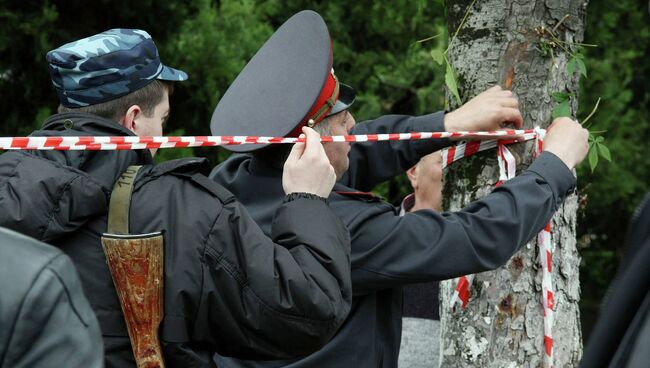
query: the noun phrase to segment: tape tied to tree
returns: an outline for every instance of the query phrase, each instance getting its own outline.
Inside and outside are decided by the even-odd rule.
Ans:
[[[0,150],[117,150],[175,148],[198,147],[210,147],[228,145],[255,144],[290,144],[300,142],[305,142],[305,138],[287,137],[241,136],[30,136],[28,137],[0,137]],[[419,132],[333,136],[324,136],[320,137],[320,142],[369,142],[450,138],[455,139],[500,140],[515,142],[523,141],[535,134],[533,130],[500,130],[498,131],[474,132],[465,131],[453,132]]]
[[[51,136],[43,137],[32,136],[28,137],[0,137],[0,150],[117,150],[204,147],[247,144],[290,144],[300,142],[305,142],[305,138],[250,136],[79,136]],[[433,139],[466,139],[470,141],[452,146],[442,150],[442,163],[443,169],[458,160],[492,148],[496,148],[500,174],[497,186],[515,176],[516,166],[515,159],[505,145],[536,139],[536,156],[541,152],[545,129],[536,128],[527,130],[505,130],[476,132],[465,131],[451,132],[419,132],[333,136],[320,136],[320,142],[370,142]],[[545,367],[551,368],[553,359],[553,344],[552,333],[554,300],[551,273],[552,256],[551,241],[551,222],[538,235],[538,240],[542,276],[544,323]],[[469,302],[474,275],[467,275],[456,279],[452,307],[458,304],[465,309]]]
[[[553,341],[552,332],[554,320],[554,294],[552,280],[552,254],[551,223],[550,219],[544,229],[537,234],[537,242],[539,249],[539,260],[542,273],[542,292],[541,301],[543,309],[544,347],[544,368],[553,368]],[[513,142],[490,140],[492,141],[473,141],[462,143],[442,150],[442,160],[444,168],[461,159],[492,148],[497,148],[497,156],[499,168],[499,179],[495,185],[497,187],[506,181],[515,177],[516,171],[516,159],[507,148],[507,144]],[[453,308],[458,305],[465,310],[470,300],[471,288],[475,275],[466,275],[455,279],[451,285],[455,285],[450,307]],[[532,132],[524,134],[524,140],[530,140],[535,139],[535,158],[541,154],[543,146],[543,141],[546,131],[536,127]]]

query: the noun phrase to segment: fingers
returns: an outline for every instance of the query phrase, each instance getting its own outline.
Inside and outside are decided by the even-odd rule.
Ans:
[[[305,138],[305,143],[296,143],[292,149],[289,156],[285,162],[282,180],[285,193],[303,192],[315,194],[324,197],[328,196],[336,180],[336,173],[327,156],[324,148],[320,141],[320,135],[311,128],[303,127],[301,137]]]
[[[506,97],[498,100],[498,102],[501,106],[505,107],[516,108],[520,107],[517,99],[513,97]]]
[[[306,143],[300,142],[294,144],[286,161],[287,163],[292,162],[294,162],[298,160],[302,157],[304,150],[305,152]],[[302,134],[301,133],[300,138],[304,138],[306,134]]]
[[[500,85],[496,85],[487,89],[486,92],[496,92],[501,91],[503,90]]]
[[[558,157],[571,169],[584,160],[588,152],[589,147],[588,142],[588,131],[575,121],[566,117],[556,118],[551,124],[547,130],[546,137],[544,141],[544,150],[553,153]]]
[[[551,122],[551,123],[546,129],[547,134],[549,133],[554,126],[561,124],[564,122],[566,123],[571,121],[572,120],[566,117],[560,117],[555,119]]]
[[[517,108],[507,107],[503,107],[501,112],[502,116],[501,119],[502,123],[508,124],[512,124],[518,129],[522,127],[523,123],[523,119],[520,110]]]
[[[494,101],[495,105],[501,106],[502,121],[500,125],[503,127],[510,124],[514,125],[517,129],[522,127],[523,123],[523,119],[519,110],[519,104],[516,96],[511,90],[503,90],[498,86],[494,86],[500,88],[492,88],[489,90],[493,90]]]
[[[495,86],[485,91],[489,97],[494,103],[504,107],[518,108],[519,104],[516,94],[510,90],[504,90],[499,86]]]
[[[306,127],[302,127],[303,134],[306,136],[306,145],[304,149],[303,155],[307,157],[314,157],[320,155],[323,150],[322,145],[320,142],[320,134],[315,131],[311,128],[304,126]]]

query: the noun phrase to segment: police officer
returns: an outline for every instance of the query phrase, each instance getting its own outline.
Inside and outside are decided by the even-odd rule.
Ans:
[[[274,224],[268,236],[263,233],[232,194],[199,173],[207,167],[205,159],[189,158],[152,165],[153,150],[109,151],[51,151],[9,152],[0,156],[0,224],[48,242],[60,248],[71,257],[80,274],[85,292],[97,316],[103,336],[107,367],[135,366],[121,309],[100,243],[100,237],[107,229],[108,197],[117,178],[131,165],[143,165],[136,178],[130,204],[130,234],[164,233],[164,316],[159,332],[166,364],[170,367],[202,367],[211,365],[211,357],[216,352],[231,356],[264,359],[304,356],[321,347],[338,329],[350,309],[351,295],[348,232],[325,201],[335,181],[335,175],[313,129],[304,128],[308,143],[294,145],[286,165],[282,203],[276,207]],[[107,136],[162,135],[162,125],[169,113],[170,82],[188,79],[186,73],[162,65],[151,37],[142,30],[114,29],[58,47],[47,54],[53,83],[58,93],[62,112],[47,119],[35,136]],[[312,228],[309,220],[316,217],[320,219],[318,228]]]
[[[404,172],[423,156],[449,145],[449,140],[378,143],[325,143],[325,150],[340,179],[329,197],[330,205],[349,229],[352,242],[352,278],[354,297],[351,313],[334,338],[320,351],[300,359],[269,362],[245,362],[220,356],[214,357],[219,367],[396,367],[399,348],[402,306],[402,287],[407,284],[446,279],[461,275],[493,269],[503,264],[543,227],[576,183],[571,169],[585,157],[587,150],[587,132],[570,119],[557,119],[545,139],[545,150],[529,168],[482,199],[455,213],[437,213],[431,210],[419,210],[399,216],[398,209],[370,194],[364,193],[383,181]],[[232,84],[215,109],[211,124],[212,134],[236,134],[292,136],[296,134],[300,126],[307,125],[330,135],[404,132],[415,131],[492,130],[507,122],[521,126],[521,116],[511,92],[494,87],[481,94],[456,111],[415,117],[393,115],[358,124],[347,110],[354,96],[350,88],[338,82],[332,71],[331,41],[325,23],[319,15],[310,10],[296,14],[282,25],[249,62]],[[230,147],[230,150],[248,154],[234,155],[213,170],[210,177],[227,187],[239,198],[266,233],[270,233],[272,214],[282,201],[281,158],[287,156],[281,147]],[[320,227],[320,218],[313,218],[312,228]]]

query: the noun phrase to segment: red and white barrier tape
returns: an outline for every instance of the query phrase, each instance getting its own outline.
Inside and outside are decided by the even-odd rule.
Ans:
[[[469,302],[470,288],[474,278],[474,273],[469,275],[465,275],[458,278],[454,279],[456,285],[453,296],[451,300],[451,308],[459,304],[464,310],[466,308]]]
[[[229,145],[254,144],[278,144],[304,142],[304,138],[266,137],[258,136],[159,136],[91,136],[69,137],[64,136],[50,137],[31,137],[0,137],[0,150],[116,150],[193,147],[207,147]],[[534,134],[534,130],[502,130],[498,131],[478,132],[422,132],[333,136],[321,136],[321,142],[364,142],[429,139],[451,138],[460,139],[490,139],[521,140],[523,136]]]
[[[536,139],[536,134],[534,130],[519,130],[520,134],[513,134],[513,139],[503,139],[497,140],[487,137],[487,140],[481,140],[471,141],[449,147],[441,151],[442,157],[442,163],[443,169],[454,162],[466,157],[472,156],[476,153],[497,147],[497,142],[501,142],[503,144],[508,144]],[[542,128],[541,131],[545,131]]]
[[[540,263],[542,270],[542,302],[544,314],[544,324],[545,368],[553,368],[553,355],[554,345],[552,332],[554,323],[554,310],[555,306],[553,285],[552,280],[552,262],[553,248],[551,235],[552,233],[552,222],[551,219],[542,231],[538,233],[537,241],[539,247]],[[546,132],[538,128],[536,131],[537,138],[535,148],[535,155],[538,156],[542,153],[543,141]]]
[[[266,137],[258,136],[157,136],[87,136],[73,137],[59,136],[57,137],[0,137],[0,150],[119,150],[163,148],[202,147],[249,144],[280,144],[304,142],[305,138]],[[498,147],[498,155],[500,174],[498,185],[514,176],[516,169],[515,158],[504,145],[536,139],[536,153],[541,152],[543,138],[545,133],[543,129],[537,128],[533,130],[506,130],[482,132],[422,132],[333,136],[321,136],[321,142],[367,142],[448,138],[477,140],[449,147],[442,151],[443,161],[443,168],[460,159],[491,148]],[[543,272],[542,283],[543,288],[545,360],[545,367],[552,368],[553,350],[552,330],[554,304],[551,273],[552,250],[551,245],[550,221],[546,228],[537,235]],[[470,289],[474,275],[467,275],[456,279],[457,284],[452,301],[452,307],[458,302],[464,309],[469,301]]]
[[[554,297],[552,281],[552,257],[551,220],[546,227],[538,233],[537,240],[539,248],[540,260],[542,271],[542,298],[544,325],[544,368],[553,368],[553,344],[552,331],[554,319]],[[474,141],[461,144],[444,149],[442,153],[443,168],[464,157],[468,157],[478,152],[497,147],[497,155],[499,167],[499,180],[495,186],[501,185],[504,181],[514,178],[516,171],[516,159],[505,145],[513,142],[491,140],[493,141]],[[451,307],[459,305],[464,309],[468,305],[470,294],[470,288],[475,275],[466,275],[455,279],[455,288],[451,303]],[[543,141],[546,131],[537,127],[534,132],[526,134],[517,141],[535,139],[535,157],[542,153]]]

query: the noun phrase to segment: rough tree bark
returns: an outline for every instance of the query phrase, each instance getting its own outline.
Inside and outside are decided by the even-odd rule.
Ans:
[[[496,83],[517,93],[526,128],[549,126],[554,102],[550,96],[551,92],[566,91],[578,94],[578,75],[567,76],[566,65],[570,56],[560,48],[553,49],[553,57],[545,56],[540,51],[539,27],[554,29],[559,39],[570,43],[582,41],[587,2],[583,0],[479,0],[474,5],[449,52],[449,60],[456,73],[460,94],[465,101]],[[496,271],[478,274],[473,282],[469,306],[465,310],[449,308],[454,285],[449,281],[441,283],[441,314],[442,328],[441,367],[542,367],[544,358],[543,323],[541,296],[541,272],[538,259],[538,248],[534,238],[504,266]],[[580,292],[578,273],[579,265],[575,233],[577,196],[571,195],[553,218],[553,285],[555,292],[554,367],[573,367],[578,365],[582,352],[582,342],[578,304]],[[490,192],[498,179],[496,154],[493,149],[451,165],[445,175],[444,204],[445,210],[456,210]],[[447,1],[449,35],[454,35],[472,0]],[[533,143],[509,146],[517,160],[518,173],[533,161]],[[574,114],[578,104],[573,98],[571,106]]]

